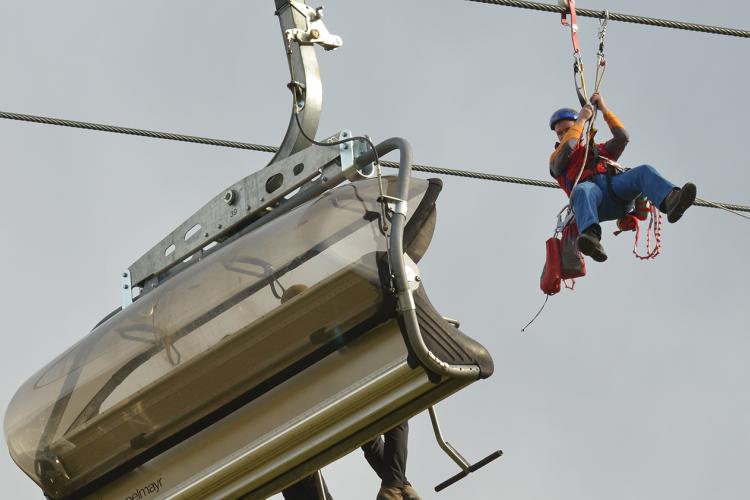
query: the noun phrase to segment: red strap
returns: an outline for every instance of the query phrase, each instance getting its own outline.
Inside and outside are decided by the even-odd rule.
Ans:
[[[571,15],[571,20],[572,40],[575,54],[581,53],[580,52],[577,33],[578,28],[577,25],[577,17],[575,8],[575,4],[574,0],[569,0],[570,11]]]
[[[571,30],[571,36],[575,55],[580,53],[580,51],[577,33],[578,28],[577,25],[577,17],[574,0],[568,0],[569,7],[569,11],[571,15],[570,24],[568,24],[567,17],[567,13],[563,12],[561,16],[561,24],[564,26],[570,26]]]

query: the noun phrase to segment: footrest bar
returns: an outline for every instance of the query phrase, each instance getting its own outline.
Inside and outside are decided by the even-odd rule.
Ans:
[[[504,453],[500,450],[497,450],[483,459],[458,473],[435,487],[434,489],[437,493],[442,490],[467,476],[471,473],[479,469],[500,457]]]

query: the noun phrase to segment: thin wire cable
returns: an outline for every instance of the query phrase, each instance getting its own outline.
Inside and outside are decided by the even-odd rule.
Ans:
[[[294,64],[292,60],[292,41],[287,38],[287,49],[286,51],[288,63],[290,70],[291,80],[289,87],[292,93],[292,100],[293,112],[298,129],[304,138],[313,144],[320,146],[335,146],[359,140],[367,143],[372,150],[375,158],[374,165],[378,165],[380,160],[376,149],[370,138],[366,136],[356,136],[335,141],[325,143],[317,141],[306,133],[300,121],[299,116],[300,107],[297,102],[301,102],[297,93],[299,89],[297,83],[294,71]]]
[[[69,127],[113,133],[131,135],[207,145],[271,153],[277,153],[278,147],[196,136],[154,131],[70,120],[59,119],[0,111],[0,118],[43,124]],[[561,187],[555,182],[528,178],[500,175],[467,170],[455,169],[419,164],[413,164],[412,170],[428,173],[497,182],[558,189]],[[750,218],[735,212],[745,212],[750,213],[750,206],[736,204],[713,202],[696,198],[695,206],[721,209],[740,216],[750,220]],[[391,168],[399,168],[398,162],[382,161],[378,162],[383,166]]]
[[[677,21],[616,13],[609,12],[609,20],[615,21],[646,25],[658,27],[700,32],[712,34],[746,38],[750,38],[750,31],[746,30]],[[568,9],[557,5],[519,0],[466,0],[468,1],[493,5],[528,9],[562,14],[567,13]],[[603,12],[590,9],[581,9],[576,7],[577,16],[597,18],[602,18]]]

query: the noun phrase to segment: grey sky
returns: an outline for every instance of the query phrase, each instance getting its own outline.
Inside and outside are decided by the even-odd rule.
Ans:
[[[639,263],[631,255],[632,235],[611,236],[612,224],[606,225],[604,243],[611,258],[604,265],[587,261],[589,275],[553,299],[526,335],[519,332],[544,300],[538,286],[546,239],[566,198],[558,191],[445,177],[435,239],[421,266],[430,296],[441,313],[461,319],[463,330],[491,349],[496,365],[495,375],[438,405],[447,439],[473,460],[500,447],[506,456],[436,496],[431,488],[457,470],[434,443],[426,414],[412,419],[408,477],[427,499],[740,499],[748,496],[750,342],[746,288],[750,226],[746,220],[714,209],[692,208],[678,225],[665,226],[663,254],[654,262]],[[4,409],[20,383],[80,338],[119,302],[118,274],[202,204],[232,182],[265,165],[270,155],[14,122],[0,121],[0,207],[3,241],[0,247],[0,324],[5,344],[0,363],[0,406]],[[380,140],[399,134],[413,143],[416,162],[543,179],[554,139],[546,124],[553,109],[574,103],[569,36],[555,15],[449,0],[327,1],[326,26],[345,40],[342,50],[319,54],[325,94],[319,137],[347,128]],[[288,72],[272,1],[1,1],[0,6],[0,109],[276,145],[281,141],[289,118]],[[705,199],[750,204],[747,141],[748,40],[611,22],[607,42],[608,70],[601,90],[633,138],[621,161],[626,165],[653,164],[678,185],[692,179]],[[585,3],[582,7],[748,29],[750,5],[728,0],[714,2],[633,0]],[[324,470],[336,499],[373,499],[379,483],[358,450]],[[38,498],[42,496],[4,452],[0,454],[0,478],[10,498]],[[580,18],[580,36],[590,82],[593,78],[597,20]]]

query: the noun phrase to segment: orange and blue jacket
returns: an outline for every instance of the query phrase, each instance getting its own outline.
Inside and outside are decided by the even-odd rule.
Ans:
[[[576,122],[564,135],[551,156],[549,165],[550,175],[554,178],[569,197],[584,160],[585,147],[581,142],[581,137],[583,133],[583,126]],[[604,118],[613,136],[610,140],[604,143],[596,144],[598,155],[589,150],[586,168],[581,175],[579,182],[582,182],[596,174],[607,172],[606,163],[602,158],[616,161],[621,155],[629,141],[629,134],[620,121],[612,112],[604,113]]]

